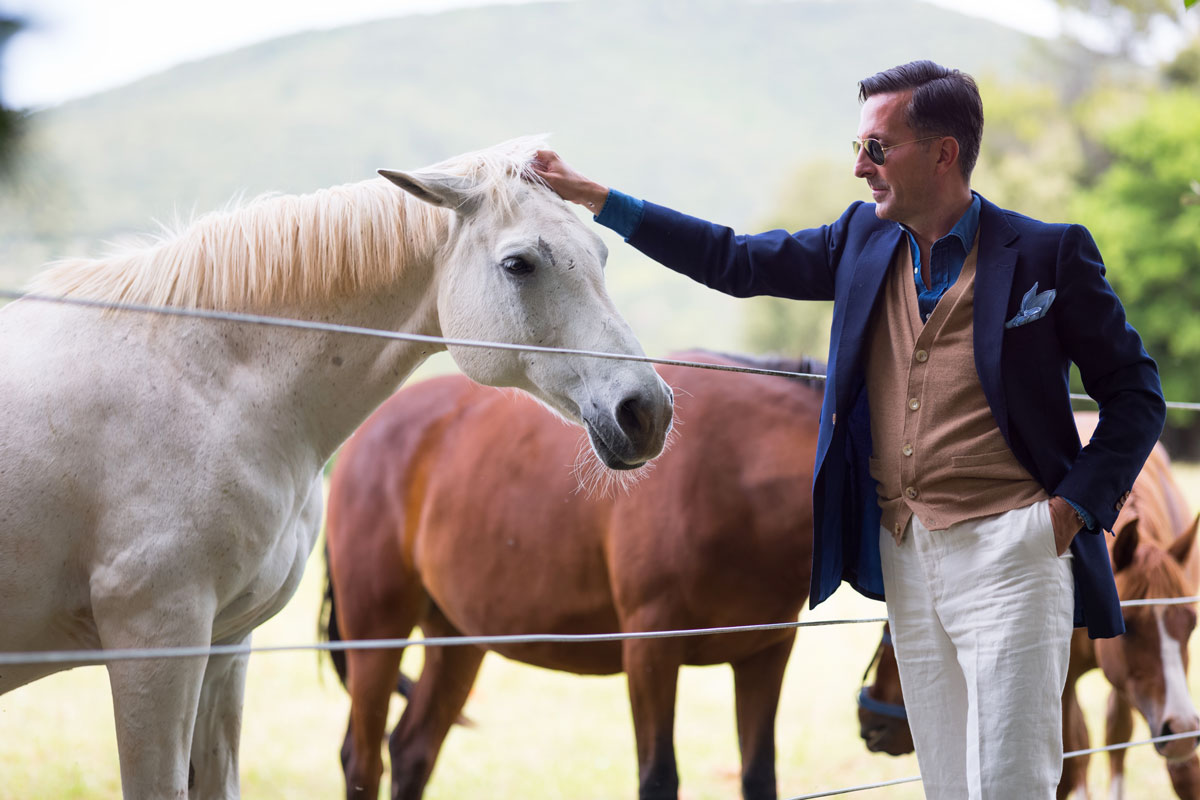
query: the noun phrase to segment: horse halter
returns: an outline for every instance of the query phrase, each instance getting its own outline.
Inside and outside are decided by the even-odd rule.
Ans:
[[[862,685],[856,699],[859,707],[866,711],[899,720],[907,720],[907,714],[904,705],[877,700],[869,696],[869,687],[866,682],[871,671],[881,659],[884,646],[892,645],[890,631],[885,631],[877,648],[862,677]]]

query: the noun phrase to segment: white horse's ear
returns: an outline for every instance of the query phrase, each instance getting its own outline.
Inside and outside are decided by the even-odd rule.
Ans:
[[[410,173],[379,168],[378,173],[405,191],[425,202],[435,205],[452,209],[462,213],[468,213],[475,207],[476,203],[470,191],[471,185],[467,178],[443,173],[425,172]]]

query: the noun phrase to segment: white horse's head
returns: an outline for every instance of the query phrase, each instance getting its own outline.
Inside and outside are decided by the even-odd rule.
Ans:
[[[602,272],[608,251],[599,237],[573,214],[564,201],[531,176],[527,166],[539,144],[534,140],[517,140],[509,151],[501,147],[457,159],[447,166],[411,173],[380,170],[381,174],[422,201],[453,210],[448,244],[437,257],[437,308],[441,333],[450,338],[642,355],[642,348],[606,293]],[[672,420],[672,392],[649,364],[579,356],[453,346],[448,349],[463,372],[480,383],[524,389],[567,418],[585,426],[596,455],[612,470],[640,467],[661,452]]]

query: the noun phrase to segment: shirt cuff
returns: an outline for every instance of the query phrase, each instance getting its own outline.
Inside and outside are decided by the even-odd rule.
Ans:
[[[642,200],[622,193],[614,189],[610,189],[605,202],[599,213],[594,216],[594,220],[598,223],[613,230],[626,239],[630,238],[640,226],[644,215],[644,205]]]
[[[1062,497],[1080,516],[1084,522],[1085,529],[1093,532],[1096,528],[1096,518],[1080,505],[1066,497]]]

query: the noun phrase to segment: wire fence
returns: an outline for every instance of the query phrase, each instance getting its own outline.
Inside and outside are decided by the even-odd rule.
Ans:
[[[568,635],[546,634],[412,638],[305,643],[292,645],[258,646],[241,644],[119,649],[0,652],[0,667],[51,664],[70,666],[95,665],[134,660],[226,657],[247,657],[252,654],[318,651],[380,650],[411,647],[475,646],[488,648],[504,645],[557,643],[588,643],[699,636],[885,622],[887,617],[787,622],[675,630]],[[578,356],[739,373],[807,379],[824,379],[826,375],[746,366],[716,364],[619,353],[450,338],[304,320],[207,309],[148,305],[40,295],[0,289],[0,299],[61,304],[101,310],[160,315],[248,325],[257,325],[426,343],[449,347],[467,347]],[[786,800],[814,800],[917,782],[920,776],[909,777],[794,796]],[[1200,736],[1200,731],[1194,731],[1065,753],[1064,759]],[[1121,607],[1191,604],[1200,601],[1200,596],[1122,600]],[[1200,411],[1200,402],[1167,401],[1167,408]],[[1088,395],[1070,394],[1072,400],[1093,401]]]

